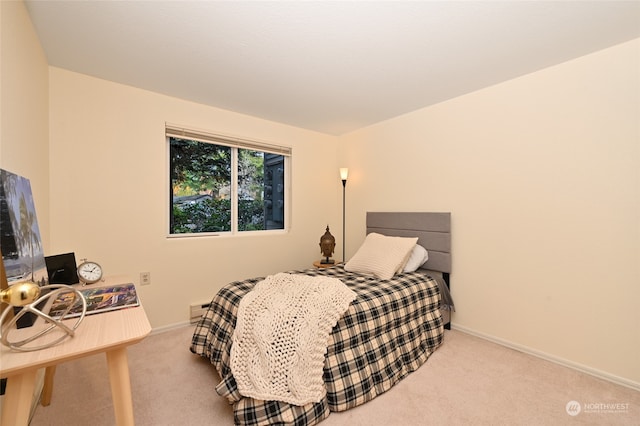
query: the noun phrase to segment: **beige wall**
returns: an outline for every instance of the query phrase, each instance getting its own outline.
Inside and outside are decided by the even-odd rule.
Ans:
[[[580,367],[627,379],[640,388],[640,252],[640,40],[636,40],[378,124],[342,137],[352,174],[348,186],[348,255],[352,255],[364,236],[364,211],[452,211],[453,259],[452,288],[457,310],[453,318],[455,326]]]
[[[0,167],[30,179],[41,236],[46,251],[49,245],[49,222],[48,218],[49,202],[48,91],[48,64],[23,3],[2,1],[0,7]]]
[[[341,185],[338,173],[335,138],[189,102],[50,67],[50,99],[51,216],[53,252],[75,251],[77,258],[86,257],[100,262],[108,274],[130,274],[137,283],[141,271],[150,271],[152,284],[139,289],[152,325],[158,327],[187,321],[189,303],[210,300],[217,289],[227,282],[290,269],[311,267],[313,261],[320,258],[319,240],[327,224],[331,224],[337,239],[340,235],[338,207]],[[289,232],[276,235],[244,237],[204,237],[185,239],[168,239],[168,170],[167,149],[164,133],[165,122],[286,145],[293,147],[292,170],[292,225]]]

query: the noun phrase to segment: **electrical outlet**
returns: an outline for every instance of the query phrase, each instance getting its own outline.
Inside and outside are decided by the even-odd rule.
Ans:
[[[145,285],[149,285],[151,284],[150,277],[150,272],[141,272],[140,275],[140,284],[144,286]]]

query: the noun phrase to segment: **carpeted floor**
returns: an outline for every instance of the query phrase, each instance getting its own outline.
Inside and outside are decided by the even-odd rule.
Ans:
[[[351,425],[355,426],[434,425],[640,425],[640,393],[454,330],[446,332],[444,345],[435,352],[427,363],[388,392],[368,403],[343,413],[332,413],[322,426]],[[194,326],[188,326],[152,335],[139,344],[129,347],[129,360],[135,419],[138,426],[215,425],[233,425],[232,408],[213,390],[219,379],[213,367],[205,360],[190,353],[188,349]],[[105,357],[98,355],[60,365],[57,369],[51,406],[37,408],[31,426],[114,425],[114,417]],[[572,401],[580,403],[581,412],[574,416],[568,414],[566,405]]]

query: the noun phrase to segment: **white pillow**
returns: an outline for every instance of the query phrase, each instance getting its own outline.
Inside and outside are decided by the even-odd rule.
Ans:
[[[419,238],[392,237],[386,236],[376,233],[369,233],[356,253],[345,265],[345,270],[351,272],[356,272],[375,275],[382,279],[388,279],[392,278],[396,271],[400,270],[406,261],[416,243]]]
[[[414,272],[428,260],[428,252],[425,248],[420,245],[416,244],[414,247],[406,264],[404,267],[403,272]]]

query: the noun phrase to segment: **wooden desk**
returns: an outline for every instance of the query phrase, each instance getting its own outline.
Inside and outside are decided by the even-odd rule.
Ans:
[[[0,377],[7,378],[7,386],[2,409],[1,426],[28,426],[30,410],[35,387],[37,369],[48,368],[67,361],[104,352],[109,370],[109,374],[116,421],[117,425],[134,425],[131,390],[127,354],[127,346],[137,343],[146,337],[152,329],[142,306],[86,316],[76,331],[74,336],[53,347],[31,352],[16,352],[0,344]],[[21,332],[26,336],[32,335],[39,329],[47,326],[39,319],[32,327],[13,331],[10,337],[12,341],[22,340]],[[108,277],[106,281],[93,285],[95,287],[134,282],[126,277]],[[46,339],[53,340],[59,336],[57,330],[38,340],[38,344],[46,343]],[[70,319],[65,321],[73,325],[77,319]]]

